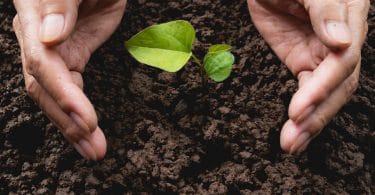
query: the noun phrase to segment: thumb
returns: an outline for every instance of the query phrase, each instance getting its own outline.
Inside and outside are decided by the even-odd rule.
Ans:
[[[310,16],[311,22],[314,30],[317,35],[324,44],[328,47],[334,49],[344,49],[350,46],[352,41],[352,36],[348,24],[348,7],[346,2],[337,0],[328,1],[326,0],[297,0],[304,5]]]
[[[39,31],[39,37],[41,42],[47,45],[54,45],[58,44],[67,39],[72,32],[75,26],[78,14],[79,5],[81,1],[77,0],[59,1],[53,0],[42,0],[40,2],[39,9],[40,17],[42,20],[41,25]]]

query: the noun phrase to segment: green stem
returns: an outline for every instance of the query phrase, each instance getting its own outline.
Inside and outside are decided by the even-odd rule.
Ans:
[[[203,67],[203,65],[197,57],[192,53],[192,56],[195,62],[201,67]]]
[[[204,67],[200,60],[193,54],[195,53],[192,53],[192,55],[194,62],[198,64],[200,68],[200,73],[202,80],[203,85],[204,85],[208,84],[205,82],[207,81],[206,78],[204,71]]]

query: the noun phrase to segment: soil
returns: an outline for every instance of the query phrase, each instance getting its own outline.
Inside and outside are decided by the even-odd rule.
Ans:
[[[288,104],[297,87],[296,80],[284,65],[280,62],[260,36],[252,23],[244,0],[216,0],[212,1],[186,0],[130,0],[122,24],[111,39],[95,52],[88,65],[84,76],[86,93],[96,107],[99,118],[108,140],[108,153],[103,161],[89,162],[80,157],[25,93],[18,46],[11,24],[15,12],[10,1],[0,1],[0,188],[0,194],[54,194],[106,194],[123,192],[225,194],[269,193],[370,194],[375,192],[375,49],[375,4],[373,0],[369,20],[369,33],[367,41],[363,48],[363,63],[359,88],[349,103],[345,105],[333,120],[300,156],[292,156],[282,152],[279,145],[280,128],[287,118]],[[233,45],[237,60],[231,77],[223,83],[217,84],[210,82],[206,88],[202,87],[197,66],[191,63],[175,75],[138,64],[123,48],[123,41],[147,26],[176,19],[190,20],[197,30],[198,40],[195,45],[197,55],[202,56],[208,43],[227,43]]]

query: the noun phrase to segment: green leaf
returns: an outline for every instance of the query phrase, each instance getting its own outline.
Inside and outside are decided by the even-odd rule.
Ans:
[[[195,31],[192,25],[188,21],[180,20],[170,22],[151,26],[150,26],[132,37],[130,40],[125,43],[125,46],[133,57],[140,62],[170,72],[176,72],[182,68],[189,60],[192,54],[191,50],[195,37]]]
[[[222,52],[209,53],[205,56],[204,61],[204,67],[207,75],[213,80],[217,82],[219,82],[223,81],[229,77],[232,69],[232,65],[234,64],[235,59],[233,54],[228,51],[220,51]]]
[[[216,44],[218,45],[213,45],[209,47],[208,52],[209,53],[214,53],[218,52],[229,51],[232,47],[230,45],[224,44]]]
[[[216,53],[229,51],[232,47],[232,46],[225,44],[216,44],[218,45],[213,45],[209,47],[208,52],[205,57],[206,58],[207,58],[212,55]]]

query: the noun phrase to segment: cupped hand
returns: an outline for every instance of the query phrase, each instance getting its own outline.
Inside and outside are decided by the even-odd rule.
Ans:
[[[357,87],[359,78],[361,55],[361,48],[365,40],[367,32],[367,16],[370,4],[368,0],[252,0],[248,0],[249,9],[254,23],[263,37],[282,61],[299,80],[299,89],[294,95],[289,106],[289,119],[284,125],[281,131],[280,143],[283,150],[290,153],[299,153],[304,150],[312,139],[318,135],[339,110],[350,98]]]
[[[13,26],[20,46],[26,89],[29,95],[39,106],[53,123],[57,126],[64,136],[85,159],[96,160],[103,158],[106,152],[106,141],[102,130],[98,127],[96,114],[93,106],[82,91],[83,85],[82,73],[91,55],[114,31],[120,22],[126,5],[126,0],[69,0],[65,1],[47,0],[13,0],[18,14],[13,19]]]

